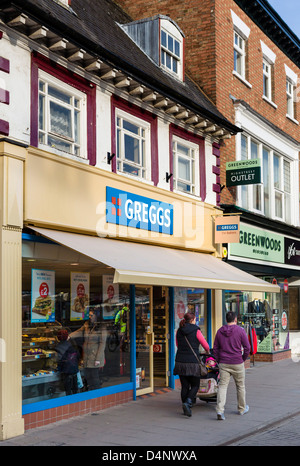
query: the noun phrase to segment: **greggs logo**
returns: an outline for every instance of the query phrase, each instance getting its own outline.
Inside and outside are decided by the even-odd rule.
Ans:
[[[109,187],[106,187],[106,222],[152,231],[173,235],[173,206],[170,204],[162,202]]]

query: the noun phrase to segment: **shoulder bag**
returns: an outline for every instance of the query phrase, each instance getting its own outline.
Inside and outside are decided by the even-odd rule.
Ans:
[[[208,371],[206,367],[203,362],[199,359],[192,347],[189,341],[185,335],[185,338],[189,346],[198,362],[200,367],[200,376],[202,377],[206,377],[208,373]]]

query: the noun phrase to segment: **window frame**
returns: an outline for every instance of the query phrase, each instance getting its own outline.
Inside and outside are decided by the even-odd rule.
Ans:
[[[238,31],[234,29],[233,41],[234,51],[234,72],[244,80],[246,79],[246,40],[244,36]],[[238,54],[240,58],[241,62],[241,72],[239,72],[236,66],[237,61],[236,58],[236,54]],[[239,46],[239,44],[236,44],[236,37],[238,38],[238,42],[242,42],[242,47]]]
[[[207,193],[206,184],[206,171],[205,148],[205,140],[203,137],[192,134],[176,125],[172,123],[169,128],[169,165],[170,163],[169,173],[173,175],[174,173],[173,146],[173,139],[178,137],[178,140],[183,141],[184,145],[190,144],[192,147],[195,146],[197,147],[198,155],[198,159],[195,163],[197,164],[196,170],[198,179],[195,178],[195,185],[200,187],[194,195],[180,191],[176,189],[176,192],[188,196],[193,196],[200,197],[203,202],[205,201]],[[170,190],[174,192],[174,176],[171,176],[169,183],[170,183]]]
[[[199,146],[192,142],[175,135],[173,135],[172,142],[173,164],[173,188],[174,192],[178,192],[198,196],[200,196],[199,156]],[[189,162],[189,168],[190,180],[184,179],[179,177],[179,173],[178,162],[179,157]],[[178,145],[180,145],[187,149],[189,154],[187,155],[178,152]],[[179,183],[189,185],[191,189],[190,191],[182,189],[178,186]]]
[[[258,145],[258,157],[261,161],[261,178],[262,182],[258,185],[252,185],[238,186],[237,193],[237,205],[249,211],[277,220],[286,222],[292,225],[292,209],[293,209],[291,192],[293,183],[292,174],[292,160],[267,144],[258,140],[249,134],[245,132],[239,136],[237,149],[240,154],[237,160],[244,160],[245,157],[242,158],[242,138],[247,139],[246,150],[247,159],[251,159],[251,144],[254,143]],[[269,189],[268,194],[265,190],[264,179],[266,175],[264,172],[264,150],[268,152],[268,175]],[[289,183],[290,191],[286,190],[284,180],[284,164],[289,162]],[[254,196],[256,188],[260,190],[261,208],[254,207]],[[279,175],[280,177],[278,186],[275,186],[275,157],[278,157],[279,167]],[[276,195],[281,197],[282,214],[278,216],[278,210],[276,210]],[[269,215],[266,214],[265,199],[266,194],[269,196]],[[286,205],[289,199],[289,206]]]
[[[150,123],[121,109],[117,108],[115,115],[116,139],[116,157],[117,165],[116,172],[120,174],[132,177],[135,179],[143,181],[151,181],[151,151],[150,134],[151,128]],[[126,136],[136,139],[139,143],[139,155],[143,158],[142,152],[144,151],[144,160],[139,163],[126,159],[125,146],[125,140]],[[139,175],[135,175],[126,171],[118,169],[118,162],[122,165],[126,164],[138,170],[144,171],[145,176]],[[118,125],[118,119],[123,123],[124,121],[139,128],[139,132],[139,134],[135,134],[128,129],[125,128],[124,125]],[[118,145],[118,133],[120,133],[120,142]],[[121,153],[118,155],[118,147]],[[142,131],[144,131],[144,135],[140,133]]]
[[[175,23],[165,18],[159,18],[159,64],[162,69],[173,76],[174,76],[182,81],[184,80],[184,36],[183,34]],[[173,52],[168,46],[168,37],[179,44],[179,55],[175,53],[173,47]],[[171,67],[168,67],[163,61],[163,55],[169,56],[171,61]],[[166,33],[166,45],[163,45],[162,40],[162,33]],[[177,66],[177,70],[174,72],[173,65],[175,59]]]
[[[150,144],[148,163],[149,163],[148,174],[149,178],[145,179],[141,179],[141,181],[150,183],[157,187],[159,180],[158,148],[158,146],[157,116],[126,101],[120,97],[112,94],[111,101],[111,154],[117,154],[117,138],[116,117],[117,111],[124,111],[128,116],[128,118],[133,117],[137,118],[147,123],[150,125],[149,132],[149,146]],[[112,172],[117,173],[117,163],[116,156],[112,158],[111,167]],[[124,174],[118,171],[119,175],[128,176],[132,179],[137,179],[137,177],[133,175]]]
[[[86,161],[91,165],[96,165],[96,86],[79,75],[74,76],[73,72],[66,69],[58,64],[53,65],[53,61],[37,53],[33,53],[31,57],[31,104],[30,127],[30,144],[35,147],[43,149],[56,154],[56,155],[68,157],[82,162]],[[60,150],[56,150],[48,146],[41,147],[39,140],[39,76],[41,71],[61,82],[62,87],[66,85],[72,89],[78,91],[86,95],[86,110],[83,124],[83,128],[86,128],[85,148],[84,149],[85,158],[70,154]]]
[[[270,101],[273,101],[273,88],[272,84],[273,74],[273,66],[267,59],[263,58],[263,96]],[[265,70],[267,66],[269,71]],[[265,81],[267,81],[266,85]]]
[[[295,87],[293,82],[287,77],[286,82],[286,87],[287,107],[287,116],[293,119],[295,119],[295,106],[294,97]],[[291,92],[289,92],[289,87],[291,87]]]
[[[173,35],[168,31],[165,28],[161,27],[160,35],[160,40],[161,48],[160,52],[161,58],[161,64],[162,68],[171,73],[179,76],[182,58],[181,55],[181,45],[179,40]],[[175,42],[177,42],[179,46],[179,56],[175,52],[169,48],[169,37],[173,41],[175,46]],[[162,37],[163,33],[166,35],[166,45],[163,45]],[[167,56],[169,56],[171,65],[170,67],[167,65],[166,60]],[[176,64],[176,70],[174,70],[174,61]],[[165,59],[162,58],[165,57]]]
[[[42,70],[39,70],[39,104],[41,97],[45,103],[44,107],[45,111],[44,118],[44,128],[40,128],[40,120],[39,123],[39,146],[47,151],[49,148],[54,148],[58,153],[62,152],[83,159],[87,159],[86,124],[86,95],[82,92],[64,83]],[[55,132],[51,127],[51,111],[50,109],[51,103],[58,105],[70,111],[72,126],[72,136],[69,137]],[[56,148],[47,143],[51,137],[53,138],[70,144],[73,149],[71,152]],[[71,97],[72,103],[68,104],[49,94],[49,86],[52,86],[56,90]],[[75,128],[75,115],[77,111],[80,115],[79,132],[79,143],[76,143]],[[40,84],[41,82],[45,83],[45,90],[40,90]],[[44,136],[47,141],[43,142],[40,141],[40,133]],[[75,106],[75,100],[79,100],[79,106]],[[76,154],[76,148],[79,148],[80,153]],[[39,106],[39,118],[40,116],[40,104]]]

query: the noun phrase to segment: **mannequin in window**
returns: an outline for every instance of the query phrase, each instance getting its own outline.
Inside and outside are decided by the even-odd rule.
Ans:
[[[264,313],[264,306],[262,302],[259,299],[255,298],[254,300],[248,303],[248,313]]]

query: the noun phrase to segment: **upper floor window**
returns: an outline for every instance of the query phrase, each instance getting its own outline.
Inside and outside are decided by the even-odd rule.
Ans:
[[[87,158],[86,143],[86,95],[70,86],[68,86],[52,76],[40,71],[39,76],[39,117],[38,132],[39,144],[47,146],[83,158]]]
[[[274,86],[274,70],[276,58],[276,54],[262,41],[260,41],[263,58],[263,99],[270,103],[274,108],[278,108],[274,102],[274,95],[275,91]]]
[[[294,119],[295,115],[294,95],[294,86],[292,82],[288,79],[286,81],[286,86],[287,106],[287,115],[292,118]]]
[[[292,223],[292,204],[291,191],[292,182],[291,171],[292,163],[290,160],[259,141],[255,140],[250,136],[243,134],[241,136],[240,156],[241,160],[254,159],[260,159],[261,163],[261,183],[257,184],[239,187],[239,205],[245,209],[259,213],[271,218],[283,221],[290,224]]]
[[[33,54],[31,70],[31,112],[30,145],[71,158],[89,161],[90,165],[96,165],[96,87],[85,79],[70,72],[58,64],[54,67],[50,60],[38,54]]]
[[[180,44],[178,40],[177,40],[164,30],[161,30],[161,62],[162,66],[173,72],[177,74],[179,69],[180,59]]]
[[[199,195],[199,150],[197,145],[174,136],[173,139],[173,185],[174,189],[191,194],[195,194]]]
[[[246,46],[245,41],[241,35],[240,35],[236,32],[234,32],[234,71],[240,75],[241,77],[245,78],[246,60],[246,51],[245,53]]]
[[[179,29],[173,22],[168,19],[160,19],[160,63],[162,67],[169,72],[176,75],[178,78],[183,79],[183,36]]]
[[[267,99],[272,100],[272,67],[268,61],[267,60],[263,60],[263,94]]]
[[[250,29],[231,9],[231,15],[233,24],[234,34],[234,39],[233,43],[234,47],[234,73],[239,77],[250,87],[252,87],[246,80],[247,71],[246,69],[247,43],[250,33]]]
[[[142,179],[146,179],[150,180],[150,168],[151,164],[150,145],[150,123],[142,120],[121,110],[117,109],[116,114],[116,144],[117,166],[117,171],[131,175]]]

